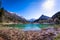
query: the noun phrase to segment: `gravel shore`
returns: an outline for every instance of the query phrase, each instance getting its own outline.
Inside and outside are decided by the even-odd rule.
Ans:
[[[30,30],[31,31],[26,31],[14,28],[10,28],[8,29],[4,29],[2,30],[1,28],[0,33],[0,39],[3,40],[54,40],[54,39],[60,32],[60,28],[46,28],[39,31],[39,30],[34,31]]]

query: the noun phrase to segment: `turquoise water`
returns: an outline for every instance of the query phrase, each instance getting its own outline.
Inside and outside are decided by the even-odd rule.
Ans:
[[[8,26],[13,27],[15,27],[20,29],[29,30],[40,30],[41,28],[52,27],[54,25],[50,24],[13,24]]]

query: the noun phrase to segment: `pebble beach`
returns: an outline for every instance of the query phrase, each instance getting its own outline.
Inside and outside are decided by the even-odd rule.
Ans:
[[[59,35],[57,34],[60,34],[60,28],[46,28],[41,30],[31,31],[33,30],[28,31],[20,30],[22,29],[12,28],[6,28],[8,29],[4,28],[6,29],[1,29],[0,32],[0,39],[3,40],[54,40],[55,37]]]

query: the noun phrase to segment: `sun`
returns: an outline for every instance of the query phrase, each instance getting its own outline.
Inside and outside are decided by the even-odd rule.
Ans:
[[[52,10],[52,9],[54,6],[54,0],[46,0],[43,4],[43,6],[42,4],[43,9],[48,10]]]
[[[43,2],[41,6],[42,14],[46,15],[51,17],[53,15],[55,7],[56,3],[55,5],[56,1],[57,0],[45,0],[47,1]]]

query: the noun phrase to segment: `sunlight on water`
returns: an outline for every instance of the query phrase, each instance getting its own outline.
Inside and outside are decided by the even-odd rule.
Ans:
[[[35,24],[29,24],[25,25],[24,31],[25,29],[25,31],[34,30],[42,30],[36,25],[38,24],[33,25]]]
[[[39,27],[35,26],[36,27],[29,26],[24,28],[25,31],[34,30],[41,30]]]

